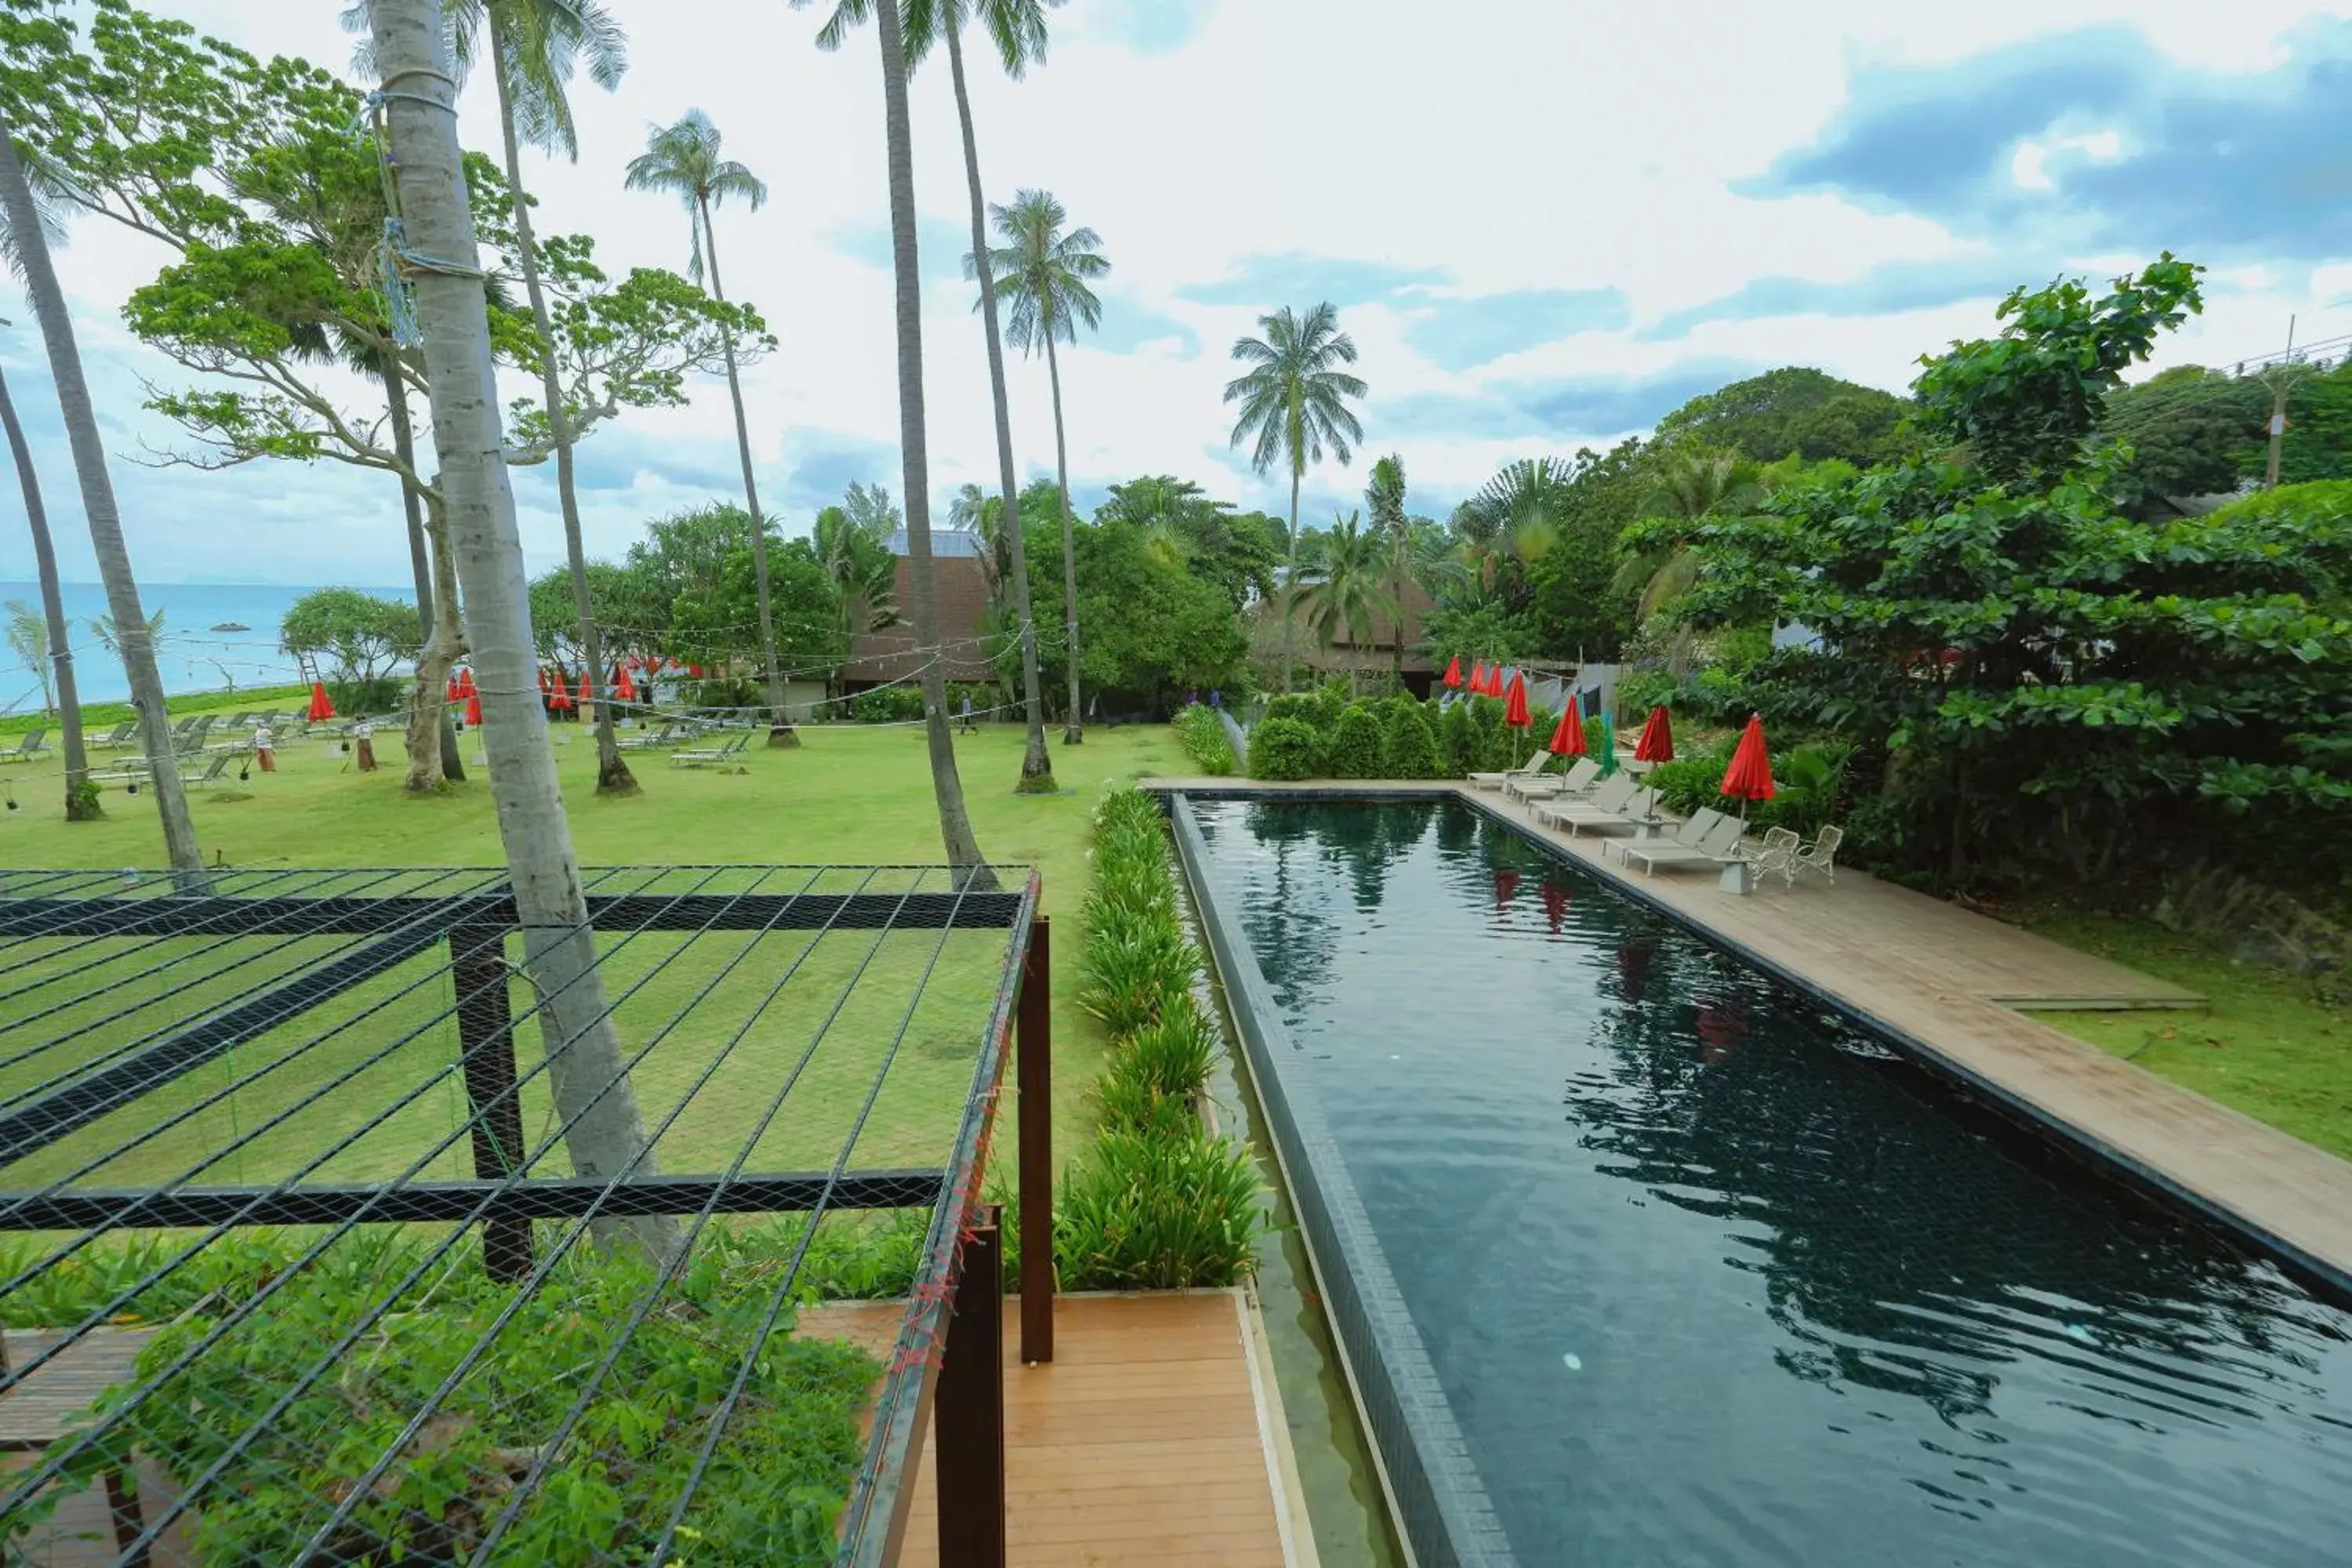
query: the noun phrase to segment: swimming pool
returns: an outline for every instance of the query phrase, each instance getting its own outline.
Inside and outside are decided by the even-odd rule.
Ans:
[[[2352,1562],[2352,1319],[2226,1239],[2091,1176],[1973,1107],[1885,1044],[1460,805],[1180,802],[1180,835],[1295,1188],[1340,1329],[1422,1561],[1642,1563],[2312,1563]]]

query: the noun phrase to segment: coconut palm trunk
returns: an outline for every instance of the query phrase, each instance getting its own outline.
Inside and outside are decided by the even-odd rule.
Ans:
[[[467,604],[484,710],[491,788],[522,939],[524,971],[536,991],[551,1091],[576,1173],[611,1181],[656,1173],[611,1017],[537,686],[528,596],[509,477],[504,461],[479,253],[463,182],[450,65],[442,45],[437,0],[372,0],[370,16],[377,60],[401,90],[389,96],[387,118],[408,240],[417,252],[449,263],[416,273],[415,287],[443,498]],[[638,1216],[600,1222],[607,1237],[630,1237],[659,1258],[675,1252],[677,1227],[664,1216]]]
[[[1055,422],[1058,490],[1060,505],[1066,606],[1066,648],[1069,707],[1063,741],[1066,745],[1083,742],[1083,722],[1080,703],[1080,636],[1073,513],[1070,503],[1063,406],[1054,336],[1049,331],[1045,339]]]
[[[993,884],[967,815],[953,749],[932,563],[920,321],[920,293],[906,66],[898,0],[877,0],[885,93],[888,185],[894,268],[903,476],[911,606],[926,711],[926,737],[945,857],[967,885]]]
[[[764,521],[758,500],[746,411],[740,389],[731,332],[722,338],[726,372],[732,405],[747,507],[752,524],[751,545],[765,688],[772,722],[784,721],[784,690],[778,668]],[[700,238],[712,299],[724,302],[714,231],[707,201],[699,204],[701,226]]]
[[[1024,792],[1050,792],[1055,786],[1045,735],[1039,661],[1027,569],[1024,531],[1021,521],[993,267],[988,263],[985,203],[960,41],[961,28],[951,17],[945,30],[954,90],[961,130],[971,215],[972,255],[976,261],[994,415],[1013,608],[1020,644],[1027,734],[1018,788]]]
[[[15,237],[28,296],[41,329],[75,465],[92,543],[139,721],[142,751],[152,761],[152,789],[163,833],[167,859],[184,887],[204,883],[203,859],[179,774],[162,681],[122,532],[107,463],[66,302],[46,244],[29,184],[5,121],[0,121],[0,212]]]
[[[1293,690],[1294,650],[1294,613],[1299,577],[1299,560],[1298,555],[1300,492],[1303,475],[1303,456],[1294,447],[1288,535],[1286,552],[1286,580],[1283,600],[1283,658],[1282,689],[1286,695]]]
[[[5,377],[0,373],[0,420],[17,470],[36,556],[66,768],[65,813],[68,821],[93,820],[102,815],[94,791],[86,792],[88,769],[68,633],[54,550],[37,471]]]
[[[525,186],[521,177],[518,129],[506,63],[511,57],[505,8],[494,5],[488,11],[507,177],[514,198],[514,222],[525,287],[541,347],[541,383],[554,450],[559,501],[586,668],[594,697],[599,794],[635,794],[639,788],[617,745],[601,639],[589,587],[576,493],[572,440],[555,363],[553,332],[540,270]]]
[[[427,793],[445,781],[462,781],[465,777],[454,721],[444,698],[447,675],[462,647],[453,595],[436,595],[423,501],[404,475],[402,480],[403,501],[422,637],[406,734],[408,771],[404,787],[412,793]],[[382,367],[396,455],[408,475],[416,473],[414,433],[405,384],[397,366],[387,357]],[[439,553],[446,558],[446,529],[437,535]],[[445,631],[438,616],[446,604],[449,624]]]

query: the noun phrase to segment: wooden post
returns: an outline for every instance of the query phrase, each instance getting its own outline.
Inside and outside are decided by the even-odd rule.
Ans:
[[[448,937],[464,1079],[474,1118],[470,1131],[475,1177],[483,1180],[504,1180],[520,1168],[525,1148],[520,1110],[503,928],[485,923],[453,928]],[[510,1283],[527,1277],[532,1266],[532,1236],[529,1219],[509,1217],[486,1220],[483,1239],[485,1265],[492,1279]]]
[[[1050,919],[1041,914],[1034,919],[1017,1010],[1017,1066],[1021,1260],[1021,1360],[1028,1364],[1049,1363],[1054,1359],[1055,1276],[1051,1075]]]
[[[964,1244],[962,1270],[953,1302],[934,1404],[940,1568],[1004,1568],[1007,1563],[1002,1317],[1003,1279],[999,1208],[987,1205],[976,1228]]]

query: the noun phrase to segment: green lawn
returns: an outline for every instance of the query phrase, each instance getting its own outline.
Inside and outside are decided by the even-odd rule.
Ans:
[[[993,986],[1000,939],[979,933],[908,932],[883,939],[854,932],[708,938],[673,963],[679,938],[645,935],[606,961],[625,1047],[647,1051],[631,1074],[649,1130],[677,1111],[658,1150],[666,1169],[692,1172],[742,1148],[786,1075],[806,1056],[784,1116],[760,1138],[752,1169],[827,1165],[862,1110],[882,1052],[904,1025],[905,1037],[856,1145],[857,1165],[932,1163],[944,1149]],[[318,1101],[246,1150],[244,1168],[205,1170],[199,1181],[248,1181],[289,1175],[313,1151],[383,1120],[310,1179],[375,1180],[396,1172],[463,1121],[454,1082],[401,1100],[456,1049],[446,1021],[369,1068],[393,1017],[428,1016],[450,1005],[446,963],[429,956],[404,965],[47,1151],[9,1173],[10,1184],[52,1179],[341,1024],[335,1037],[83,1180],[111,1185],[175,1176],[304,1096]],[[937,862],[941,852],[920,730],[808,726],[798,750],[752,750],[743,773],[673,768],[663,752],[632,758],[646,791],[628,800],[593,796],[592,738],[568,724],[555,731],[575,841],[586,865]],[[481,774],[436,799],[403,795],[397,736],[379,734],[385,767],[362,776],[334,741],[281,746],[278,771],[193,797],[204,852],[236,867],[497,865],[502,855]],[[1180,751],[1164,727],[1093,731],[1083,747],[1054,749],[1063,795],[1015,796],[1021,732],[992,727],[957,742],[971,808],[983,848],[997,866],[1038,868],[1047,910],[1063,913],[1055,968],[1056,1145],[1063,1163],[1082,1149],[1095,1124],[1089,1096],[1107,1042],[1100,1026],[1075,1007],[1078,907],[1088,874],[1087,817],[1104,787],[1182,766]],[[74,1061],[168,1028],[195,997],[226,997],[278,970],[289,944],[255,942],[205,955],[200,991],[162,997],[187,973],[142,980],[80,948],[61,955],[80,994],[19,1038],[88,1033],[34,1060],[0,1060],[0,1095],[37,1083]],[[147,797],[110,791],[105,822],[68,826],[37,789],[18,789],[26,808],[0,817],[0,865],[18,868],[154,866],[161,840]],[[524,1095],[525,1129],[534,1142],[551,1127],[547,1098],[536,1083]],[[745,1019],[759,1020],[698,1089],[696,1081]],[[432,1175],[467,1173],[462,1141],[434,1163]],[[1007,1118],[993,1168],[1009,1183],[1015,1153]],[[0,1006],[0,1016],[58,1004],[47,990]],[[910,1017],[915,978],[931,964],[937,971]],[[793,984],[766,1001],[775,975],[798,962]],[[18,967],[0,989],[20,989],[37,971]],[[512,997],[519,1016],[531,1000],[520,984]],[[536,1040],[520,1032],[526,1068]]]
[[[2195,941],[2144,921],[2059,909],[2028,914],[2022,922],[2056,940],[2192,989],[2210,1001],[2204,1009],[2104,1013],[2064,1011],[2034,1015],[2044,1022],[2341,1156],[2352,1158],[2352,1007],[2326,1000],[2314,980],[2231,963],[2201,948]]]

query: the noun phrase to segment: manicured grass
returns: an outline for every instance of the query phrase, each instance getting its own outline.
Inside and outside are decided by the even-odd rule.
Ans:
[[[994,980],[995,942],[962,932],[951,939],[917,1014],[904,1018],[915,975],[931,960],[932,933],[902,932],[866,961],[867,937],[762,936],[757,955],[719,977],[734,947],[720,940],[654,977],[615,1014],[631,1049],[650,1040],[707,984],[720,984],[632,1074],[649,1126],[679,1102],[722,1038],[752,1013],[772,976],[805,951],[807,967],[662,1140],[666,1169],[699,1169],[709,1150],[731,1156],[860,961],[869,968],[789,1101],[793,1114],[761,1139],[758,1166],[829,1164],[902,1020],[908,1032],[856,1149],[860,1166],[929,1163],[943,1150]],[[645,793],[624,800],[594,796],[593,740],[570,724],[555,731],[574,838],[584,864],[937,863],[941,847],[919,729],[806,726],[798,750],[751,750],[743,773],[675,768],[660,752],[632,755]],[[361,775],[333,740],[281,745],[279,770],[192,799],[204,853],[236,868],[495,865],[502,858],[484,771],[436,798],[404,795],[399,736],[379,731],[380,772]],[[1022,732],[994,726],[957,742],[968,802],[984,851],[997,866],[1038,868],[1047,911],[1056,913],[1055,1115],[1059,1164],[1091,1142],[1096,1119],[1091,1095],[1108,1042],[1097,1022],[1076,1007],[1077,909],[1089,880],[1087,816],[1103,789],[1146,773],[1182,772],[1182,752],[1165,727],[1091,731],[1084,746],[1053,748],[1062,795],[1015,796]],[[0,866],[149,868],[160,862],[160,835],[147,797],[110,790],[103,822],[68,826],[41,790],[17,790],[26,808],[0,817]],[[179,1173],[231,1140],[230,1118],[249,1128],[383,1043],[379,1029],[359,1027],[140,1150],[135,1161],[82,1178],[112,1184]],[[284,1029],[161,1090],[134,1111],[142,1129],[347,1016],[448,1005],[446,973],[420,959]],[[440,1137],[462,1113],[450,1088],[404,1107],[312,1180],[387,1176]],[[300,1119],[310,1148],[330,1118],[336,1132],[355,1131],[455,1046],[445,1026],[402,1047],[415,1062],[386,1061]],[[93,1024],[83,1050],[103,1050],[169,1024],[127,977],[40,1026],[40,1037]],[[112,1119],[38,1156],[38,1177],[55,1176],[123,1138]],[[303,1148],[253,1147],[249,1172],[209,1171],[199,1180],[233,1182],[284,1173]],[[649,937],[609,965],[615,995],[677,939]],[[549,1127],[546,1098],[535,1085],[524,1096],[526,1130],[534,1141]],[[992,1169],[1008,1184],[1014,1169],[1011,1119],[1004,1121]],[[224,995],[275,967],[257,961],[253,973],[208,983]],[[36,1083],[66,1063],[45,1059],[16,1069]],[[460,1173],[463,1142],[433,1173]],[[535,1061],[535,1030],[524,1026],[522,1062]]]
[[[2147,921],[2065,910],[2042,910],[2026,916],[2023,923],[2056,940],[2192,989],[2210,1001],[2206,1009],[2101,1013],[2065,1011],[2034,1015],[2051,1025],[2338,1155],[2352,1158],[2352,1007],[2328,1001],[2310,978],[2230,963],[2186,937]]]
[[[166,700],[167,710],[175,716],[211,712],[228,716],[239,711],[272,710],[281,711],[300,710],[310,696],[306,685],[265,686],[231,692],[203,692],[169,696]],[[127,700],[80,704],[84,731],[94,739],[118,722],[134,717],[134,711]],[[50,731],[50,744],[55,750],[59,723],[54,714],[34,710],[0,718],[0,735],[17,735],[37,727]]]

